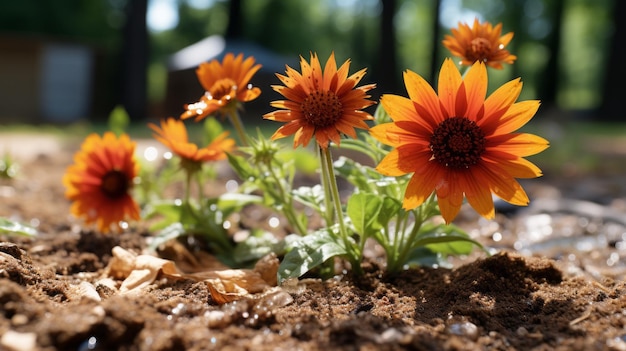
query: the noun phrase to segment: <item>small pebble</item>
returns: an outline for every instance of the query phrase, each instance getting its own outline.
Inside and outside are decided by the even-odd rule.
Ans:
[[[461,336],[464,336],[474,341],[478,339],[479,334],[478,331],[478,327],[474,324],[470,322],[462,322],[458,323],[454,323],[447,326],[446,331],[450,334]]]

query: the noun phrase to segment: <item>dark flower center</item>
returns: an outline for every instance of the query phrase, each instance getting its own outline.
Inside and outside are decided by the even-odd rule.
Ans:
[[[223,98],[225,96],[229,95],[233,89],[235,90],[237,89],[236,84],[232,79],[228,78],[224,78],[215,82],[208,93],[209,98],[218,100]]]
[[[484,38],[476,38],[471,41],[471,46],[470,50],[468,50],[467,54],[467,58],[474,62],[479,61],[486,62],[489,58],[491,54],[492,50],[491,42]]]
[[[481,128],[477,126],[475,122],[463,117],[452,117],[445,120],[436,127],[430,139],[430,149],[432,150],[434,159],[442,165],[448,167],[456,169],[464,169],[476,164],[485,150],[485,135]]]
[[[127,176],[124,172],[117,170],[111,170],[104,175],[101,182],[100,189],[104,195],[111,199],[117,199],[127,194],[129,187],[129,180]]]
[[[305,100],[302,105],[302,111],[304,119],[311,125],[317,128],[322,128],[330,126],[336,123],[340,118],[342,114],[342,104],[337,96],[334,92],[314,91]]]

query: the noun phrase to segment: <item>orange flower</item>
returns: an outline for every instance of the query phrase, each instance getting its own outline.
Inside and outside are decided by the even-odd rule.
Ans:
[[[440,71],[438,93],[420,76],[410,71],[405,72],[404,79],[409,98],[393,95],[384,95],[381,100],[382,105],[394,122],[372,127],[371,134],[383,143],[394,147],[378,165],[376,169],[384,175],[396,176],[413,173],[406,189],[403,205],[408,210],[421,205],[435,190],[443,219],[449,223],[454,219],[461,207],[464,196],[472,207],[481,215],[487,218],[494,218],[494,207],[491,193],[514,205],[528,205],[529,199],[515,178],[533,178],[541,175],[540,169],[522,157],[536,154],[548,148],[548,142],[539,136],[523,133],[512,133],[532,119],[540,104],[538,100],[515,102],[523,88],[519,78],[506,83],[485,99],[487,88],[487,67],[481,62],[475,62],[463,79],[451,59],[446,59]]]
[[[461,64],[468,65],[472,65],[475,61],[480,61],[494,68],[499,69],[503,68],[502,63],[512,64],[516,60],[516,56],[511,54],[505,48],[513,38],[514,33],[510,32],[500,37],[502,26],[501,22],[494,27],[488,22],[481,24],[475,19],[472,27],[464,23],[459,23],[458,29],[451,29],[452,35],[446,35],[443,41],[443,45],[454,55],[462,59]]]
[[[181,116],[182,119],[195,117],[197,121],[201,120],[210,115],[216,112],[220,112],[226,115],[231,113],[242,105],[240,103],[251,101],[257,98],[261,92],[258,87],[253,87],[249,82],[255,73],[261,68],[260,64],[255,64],[255,60],[252,56],[243,60],[243,54],[240,54],[235,57],[231,52],[225,55],[222,63],[216,60],[213,60],[207,63],[201,63],[196,71],[199,80],[206,92],[197,103],[190,104],[185,106],[186,110]]]
[[[199,149],[196,144],[188,142],[188,135],[184,122],[173,118],[161,121],[161,127],[151,123],[147,125],[155,132],[154,137],[182,159],[196,163],[221,160],[226,159],[226,152],[232,151],[235,145],[235,141],[228,137],[229,132],[225,131],[218,136],[207,146]]]
[[[286,75],[276,74],[285,86],[274,85],[273,89],[289,100],[272,101],[271,106],[283,109],[266,114],[263,118],[280,122],[288,122],[276,131],[272,137],[273,140],[294,134],[294,149],[299,145],[306,146],[314,135],[320,147],[326,149],[331,141],[339,145],[341,132],[356,139],[356,132],[354,128],[369,129],[368,125],[363,121],[373,119],[372,115],[360,110],[374,104],[366,93],[375,87],[375,83],[355,88],[367,70],[363,69],[348,77],[350,61],[348,59],[338,70],[333,52],[330,56],[322,72],[317,54],[311,53],[311,61],[310,65],[302,56],[300,62],[302,74],[287,66]]]
[[[125,133],[118,138],[111,132],[106,132],[102,138],[96,134],[89,135],[82,144],[81,149],[74,155],[74,164],[68,167],[63,178],[63,183],[66,188],[65,196],[72,201],[71,213],[78,217],[85,217],[86,223],[96,223],[99,230],[106,233],[113,227],[119,230],[119,222],[128,219],[136,220],[140,218],[139,213],[139,208],[130,194],[133,184],[133,180],[139,172],[139,166],[134,157],[135,145]]]

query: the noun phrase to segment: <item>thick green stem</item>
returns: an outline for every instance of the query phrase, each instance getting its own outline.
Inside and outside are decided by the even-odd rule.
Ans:
[[[349,234],[345,225],[342,207],[335,175],[334,173],[332,156],[329,148],[322,148],[320,145],[320,154],[322,158],[322,177],[325,178],[325,186],[329,188],[327,191],[325,188],[325,194],[330,193],[330,199],[326,199],[326,207],[331,206],[334,210],[334,216],[335,221],[338,225],[339,229],[340,240],[342,240],[346,249],[348,258],[352,266],[353,273],[356,275],[362,275],[363,273],[361,265],[361,253],[357,252],[357,248],[353,245],[349,237]],[[327,223],[332,236],[335,236],[331,228],[330,230],[331,223]]]

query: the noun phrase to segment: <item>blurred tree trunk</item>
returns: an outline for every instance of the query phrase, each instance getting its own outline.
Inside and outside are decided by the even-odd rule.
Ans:
[[[378,82],[376,91],[380,94],[396,91],[399,86],[399,78],[397,70],[396,36],[393,23],[396,10],[396,0],[381,0],[382,8],[380,27],[380,33],[379,68],[377,78]]]
[[[538,96],[541,100],[543,105],[549,108],[556,106],[556,101],[558,88],[559,74],[559,68],[558,61],[561,44],[561,33],[563,15],[564,1],[560,0],[547,3],[550,7],[551,19],[553,29],[546,39],[546,44],[550,51],[550,55],[543,72],[541,82],[538,86]]]
[[[243,32],[242,28],[243,24],[242,15],[242,0],[229,0],[229,6],[228,23],[225,38],[236,39],[241,38]]]
[[[605,71],[605,75],[603,91],[603,100],[601,105],[599,118],[606,121],[624,121],[626,117],[623,112],[624,100],[626,96],[626,85],[623,84],[626,79],[626,44],[626,21],[624,21],[626,14],[626,2],[622,0],[615,0],[613,12],[613,26],[614,30],[612,39],[609,45],[609,55]]]
[[[147,8],[147,0],[134,0],[128,2],[126,6],[126,22],[123,30],[122,59],[121,103],[124,107],[132,120],[140,120],[146,118],[147,105],[147,72],[148,50],[148,38],[146,18]]]
[[[441,0],[435,0],[432,15],[433,20],[432,31],[431,59],[430,70],[430,83],[434,85],[438,75],[438,73],[442,63],[439,58],[439,50],[442,45],[441,40],[441,27],[439,22],[439,18],[441,5]]]

